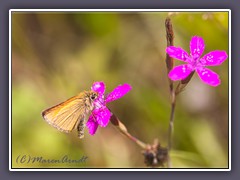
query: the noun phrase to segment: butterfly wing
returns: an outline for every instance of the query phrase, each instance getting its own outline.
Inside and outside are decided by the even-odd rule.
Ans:
[[[50,108],[44,111],[43,111],[42,115],[45,120],[51,125],[59,130],[67,133],[72,131],[78,125],[80,121],[84,120],[86,112],[86,110],[84,104],[83,98],[81,98],[81,95],[79,95],[71,98],[64,102]]]

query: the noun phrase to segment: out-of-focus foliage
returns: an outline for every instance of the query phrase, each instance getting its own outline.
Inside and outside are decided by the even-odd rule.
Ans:
[[[154,138],[158,138],[164,147],[167,143],[167,134],[170,111],[170,100],[165,58],[166,38],[164,22],[169,13],[163,12],[143,12],[135,13],[125,12],[119,13],[111,12],[40,12],[13,12],[12,18],[12,168],[23,167],[39,168],[48,167],[145,167],[140,148],[121,134],[110,124],[105,128],[99,128],[95,136],[90,136],[85,130],[85,137],[82,141],[77,138],[76,132],[69,134],[61,133],[44,121],[41,115],[42,111],[67,99],[84,90],[88,90],[94,81],[105,81],[108,93],[119,84],[128,83],[134,88],[128,94],[119,100],[111,103],[109,107],[123,122],[127,127],[130,133],[147,143],[152,143]],[[228,60],[221,66],[210,68],[220,75],[222,81],[221,85],[215,88],[204,85],[195,74],[183,93],[177,99],[173,142],[172,161],[173,167],[193,168],[197,167],[208,168],[228,167]],[[188,50],[191,37],[195,35],[202,36],[206,43],[205,53],[217,49],[228,51],[228,13],[222,12],[206,13],[196,12],[178,12],[171,15],[175,36],[174,44]],[[80,159],[83,155],[88,157],[85,163],[17,163],[16,160],[19,155],[25,155],[33,157],[42,157],[46,159],[60,159],[65,155],[72,159]]]

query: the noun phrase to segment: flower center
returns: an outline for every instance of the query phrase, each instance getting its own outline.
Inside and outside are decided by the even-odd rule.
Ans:
[[[195,54],[196,55],[191,55],[190,59],[189,57],[189,61],[190,63],[189,64],[194,68],[198,67],[200,64],[200,57],[199,56]]]

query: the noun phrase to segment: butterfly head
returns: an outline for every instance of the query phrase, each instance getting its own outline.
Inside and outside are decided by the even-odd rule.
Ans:
[[[90,90],[92,91],[85,91],[85,99],[84,97],[85,101],[85,105],[87,105],[87,107],[88,107],[92,110],[94,106],[94,102],[98,97],[98,93],[94,91]]]
[[[90,101],[93,101],[97,99],[98,97],[98,93],[94,91],[90,91],[89,96]]]

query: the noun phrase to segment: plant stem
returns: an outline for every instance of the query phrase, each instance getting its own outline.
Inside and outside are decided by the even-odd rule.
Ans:
[[[174,124],[174,118],[176,99],[176,94],[173,86],[173,82],[169,77],[169,87],[171,98],[171,111],[169,123],[168,134],[168,156],[167,167],[170,168],[171,168],[171,163],[170,152],[172,145],[172,140]],[[173,46],[174,34],[172,25],[171,20],[168,16],[165,21],[166,35],[167,43],[167,47],[169,46]],[[173,66],[173,58],[171,58],[166,52],[166,59],[167,71],[168,73],[172,70]]]
[[[175,111],[176,99],[176,95],[174,91],[172,91],[171,96],[172,97],[171,104],[171,111],[169,123],[168,134],[168,149],[169,155],[167,163],[167,167],[170,168],[171,168],[171,162],[170,153],[172,146],[172,139],[174,127],[174,117]]]
[[[147,144],[145,144],[145,143],[141,141],[137,138],[131,135],[127,130],[126,126],[112,113],[111,119],[110,120],[112,124],[116,127],[117,127],[118,130],[132,141],[134,142],[142,148],[145,149],[147,148]]]

